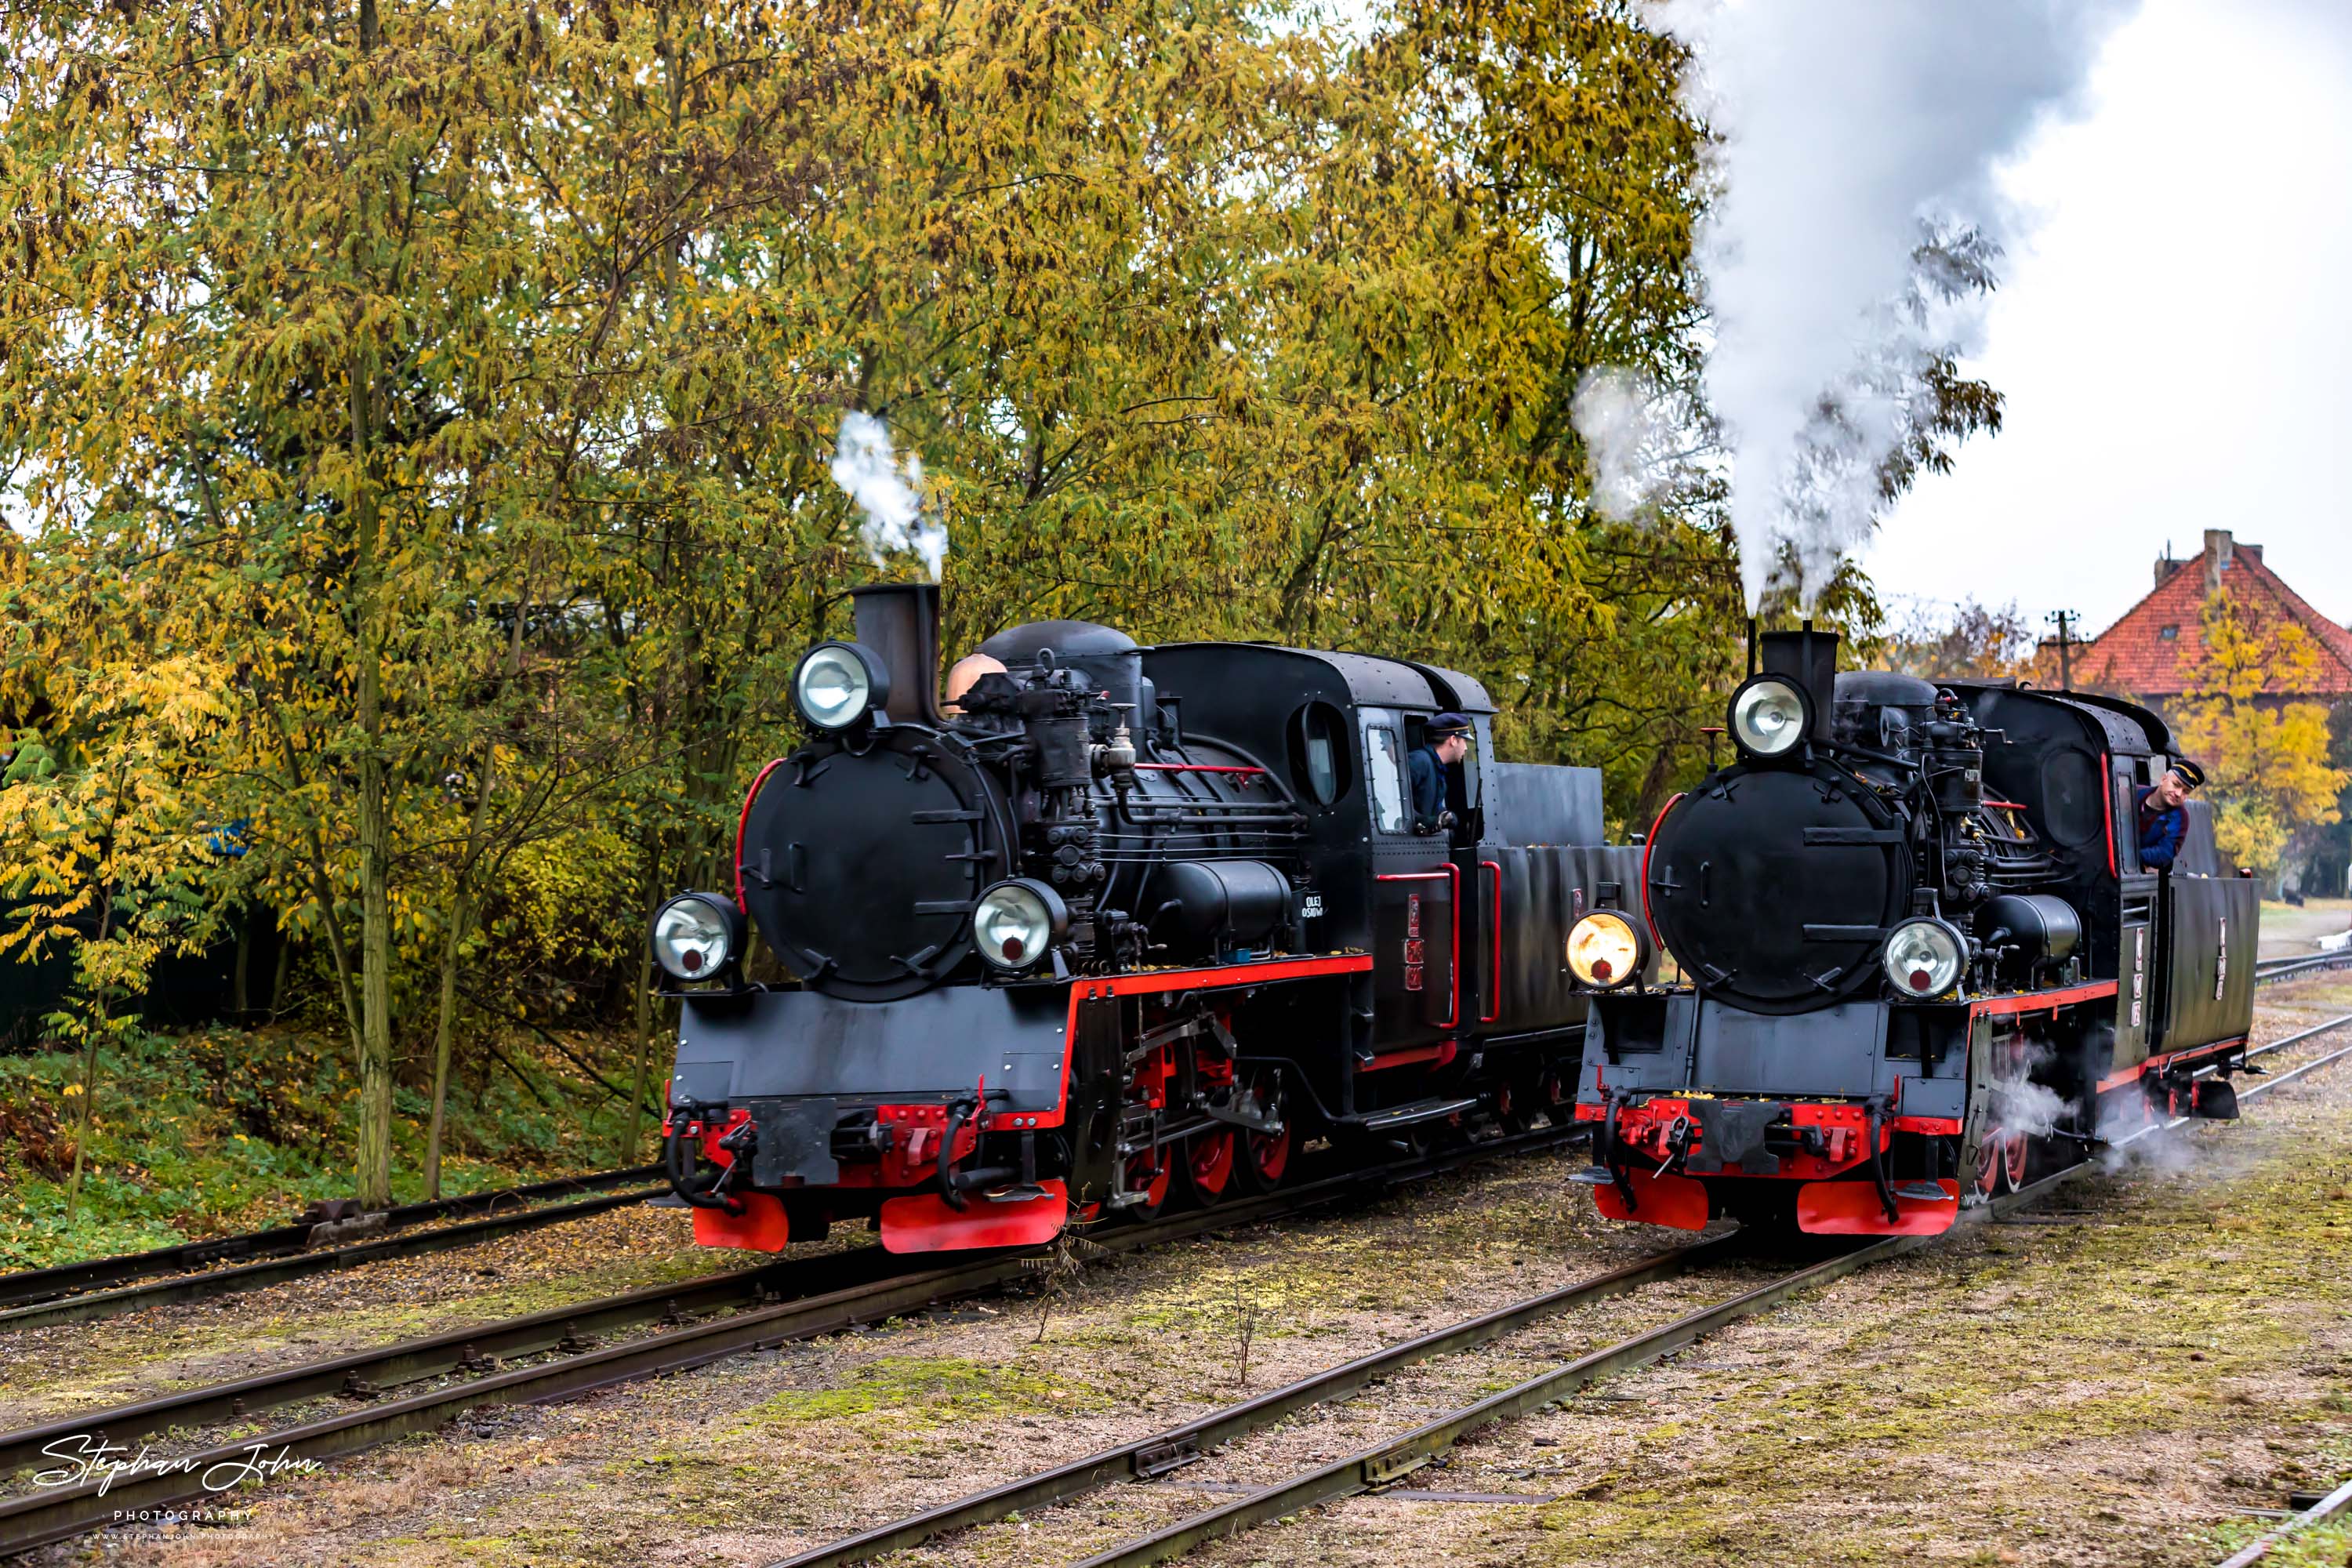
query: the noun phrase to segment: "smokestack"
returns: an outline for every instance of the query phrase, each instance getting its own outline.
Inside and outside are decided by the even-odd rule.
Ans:
[[[869,584],[853,589],[856,641],[880,657],[889,673],[890,689],[884,711],[893,722],[941,723],[938,704],[939,642],[940,613],[940,590],[935,583]]]
[[[1834,707],[1834,688],[1840,637],[1833,631],[1816,631],[1809,621],[1801,630],[1767,632],[1759,638],[1761,671],[1787,678],[1806,691],[1811,701],[1812,723],[1808,738],[1824,744],[1829,739]]]

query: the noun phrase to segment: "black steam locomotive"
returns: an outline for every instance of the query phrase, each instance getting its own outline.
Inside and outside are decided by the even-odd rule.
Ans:
[[[1695,1229],[1727,1211],[1832,1234],[1935,1233],[1953,1224],[1961,1203],[2023,1184],[2036,1158],[2143,1124],[2152,1110],[2228,1118],[2251,1023],[2257,910],[2252,882],[2220,875],[2209,810],[2193,802],[2188,838],[2170,869],[2144,869],[2137,861],[2137,791],[2162,776],[2173,742],[2160,717],[2108,697],[1836,669],[1837,637],[1810,629],[1767,635],[1727,711],[1738,759],[1665,806],[1647,837],[1639,909],[1596,910],[1570,932],[1569,960],[1595,999],[1575,1114],[1596,1124],[1595,1165],[1581,1174],[1610,1215]],[[1643,979],[1654,939],[1677,962],[1683,980],[1662,987]]]
[[[1374,1147],[1465,1121],[1513,1123],[1569,1100],[1587,1005],[1561,961],[1566,931],[1591,901],[1613,902],[1638,867],[1633,850],[1603,848],[1597,773],[1491,762],[1491,702],[1472,679],[1406,660],[1238,643],[1139,647],[1115,629],[1065,620],[1014,626],[982,646],[1002,666],[940,709],[935,588],[878,585],[856,591],[856,639],[819,645],[799,665],[793,692],[810,740],[761,771],[742,806],[732,890],[682,894],[656,913],[653,946],[685,1002],[666,1134],[671,1180],[706,1244],[772,1249],[869,1215],[890,1249],[910,1251],[1038,1243],[1077,1215],[1152,1213],[1180,1188],[1199,1203],[1282,1181],[1310,1135]],[[1451,829],[1415,833],[1405,757],[1434,713],[1469,716],[1477,744],[1445,777]],[[745,978],[747,920],[793,979],[765,985]]]

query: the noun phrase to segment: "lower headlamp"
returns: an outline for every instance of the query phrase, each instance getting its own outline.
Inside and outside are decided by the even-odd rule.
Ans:
[[[651,946],[656,963],[672,979],[688,982],[712,979],[742,957],[745,932],[740,910],[723,895],[688,891],[672,899],[659,909],[652,925]]]
[[[1938,918],[1923,917],[1905,921],[1895,928],[1886,941],[1883,963],[1889,983],[1905,996],[1924,1000],[1942,995],[1958,984],[1966,962],[1967,943],[1958,931]]]
[[[1614,989],[1632,982],[1644,972],[1649,956],[1649,941],[1641,924],[1622,911],[1604,910],[1587,914],[1571,928],[1566,942],[1566,958],[1572,973],[1581,984],[1599,989]]]
[[[1064,900],[1048,884],[1024,877],[998,883],[984,890],[973,909],[972,924],[974,942],[982,958],[994,967],[1010,971],[1024,969],[1038,962],[1068,930],[1068,910]]]

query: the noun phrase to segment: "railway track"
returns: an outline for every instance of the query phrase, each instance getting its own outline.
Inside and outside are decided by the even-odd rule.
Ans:
[[[2278,981],[2338,969],[2352,968],[2352,950],[2343,952],[2258,962],[2256,965],[2256,983],[2258,986]]]
[[[106,1317],[271,1285],[384,1259],[452,1249],[646,1201],[659,1194],[657,1188],[588,1199],[557,1208],[530,1210],[528,1205],[575,1193],[594,1193],[661,1178],[660,1167],[648,1165],[450,1199],[404,1205],[387,1211],[378,1229],[398,1231],[440,1219],[479,1214],[488,1217],[472,1223],[405,1237],[378,1237],[331,1248],[313,1248],[322,1222],[299,1222],[269,1229],[0,1277],[0,1331]],[[2352,952],[2270,961],[2257,965],[2257,986],[2352,965]],[[519,1212],[499,1216],[495,1210],[515,1205]]]
[[[2310,1505],[2222,1562],[2219,1568],[2250,1568],[2269,1559],[2270,1553],[2299,1532],[2352,1511],[2352,1480],[2311,1501]]]
[[[1685,1246],[1405,1342],[1193,1420],[880,1526],[788,1559],[775,1568],[837,1568],[1086,1494],[1118,1480],[1153,1480],[1301,1409],[1341,1400],[1406,1365],[1472,1348],[1560,1312],[1737,1256],[1742,1237],[1735,1233]],[[1193,1514],[1087,1559],[1079,1568],[1129,1568],[1179,1557],[1212,1541],[1308,1508],[1385,1487],[1436,1459],[1465,1436],[1496,1422],[1530,1414],[1601,1379],[1649,1363],[1744,1318],[1752,1317],[1851,1273],[1934,1244],[1937,1237],[1896,1237],[1868,1244],[1775,1279],[1538,1374],[1496,1394],[1430,1420],[1392,1439]],[[2088,1158],[1962,1215],[1963,1225],[1982,1223],[2028,1207],[2097,1166]],[[2348,1044],[2240,1092],[2252,1100],[2352,1054]],[[2352,1026],[2350,1013],[2248,1051],[2249,1058],[2265,1056]],[[2152,1125],[2110,1146],[2120,1147],[2184,1124],[2179,1119]]]
[[[315,1237],[338,1234],[335,1222],[306,1222],[236,1236],[0,1277],[0,1331],[107,1317],[174,1302],[256,1289],[386,1258],[453,1249],[647,1201],[665,1189],[649,1186],[617,1194],[609,1190],[659,1179],[659,1166],[643,1166],[394,1208],[373,1229],[402,1231],[439,1219],[483,1215],[461,1225],[312,1249]],[[583,1193],[603,1194],[541,1209],[530,1205]],[[233,1265],[199,1273],[180,1272],[218,1263]],[[152,1275],[173,1277],[124,1285]]]
[[[15,1470],[42,1460],[43,1449],[70,1438],[137,1446],[141,1437],[236,1420],[256,1410],[348,1392],[365,1401],[353,1409],[173,1458],[170,1470],[45,1489],[0,1503],[0,1557],[71,1537],[116,1519],[205,1500],[205,1473],[261,1455],[291,1459],[329,1459],[441,1426],[467,1410],[501,1404],[541,1403],[835,1331],[997,1289],[1031,1274],[1034,1253],[990,1255],[915,1273],[877,1247],[721,1275],[437,1336],[0,1435],[0,1454]],[[1323,1177],[1276,1193],[1113,1231],[1098,1238],[1108,1251],[1120,1253],[1358,1200],[1480,1161],[1563,1147],[1584,1137],[1585,1129],[1565,1125]],[[600,1347],[589,1344],[591,1335],[657,1321],[663,1331]],[[400,1398],[381,1397],[389,1386],[459,1376]],[[557,1352],[539,1364],[500,1368],[492,1357]],[[814,1291],[778,1300],[788,1282]],[[698,1321],[696,1312],[735,1310]]]
[[[58,1439],[88,1434],[115,1444],[242,1420],[255,1413],[340,1394],[365,1403],[346,1412],[186,1457],[193,1470],[147,1479],[58,1489],[0,1503],[0,1557],[63,1539],[140,1510],[165,1509],[207,1496],[194,1476],[260,1449],[302,1459],[338,1457],[440,1425],[476,1406],[555,1399],[824,1333],[1001,1287],[1026,1272],[1020,1258],[999,1257],[911,1274],[875,1248],[719,1274],[212,1385],[0,1436],[0,1474],[29,1468]],[[1159,1435],[892,1525],[793,1561],[844,1563],[1169,1465],[1409,1363],[1475,1345],[1549,1315],[1727,1257],[1730,1237],[1688,1246],[1384,1351],[1193,1424],[1202,1429]],[[106,1315],[260,1286],[388,1258],[456,1247],[651,1198],[654,1188],[315,1252],[299,1251],[315,1226],[304,1225],[0,1279],[0,1300],[29,1303],[0,1312],[0,1330]],[[1363,1190],[1368,1173],[1356,1173],[1117,1234],[1108,1245],[1120,1251],[1293,1214]],[[1919,1238],[1893,1238],[1749,1292],[1677,1324],[1688,1340],[1916,1244]],[[646,1167],[391,1211],[394,1227],[655,1175]],[[1376,1169],[1368,1178],[1383,1188],[1480,1159],[1557,1145],[1580,1133],[1551,1130]],[[155,1271],[256,1257],[231,1268],[76,1296],[64,1293]],[[2352,964],[2352,955],[2325,955],[2261,966],[2257,985]],[[2007,1213],[2081,1171],[2080,1165],[1972,1214]],[[2257,1058],[2352,1021],[2350,1015],[2254,1049]],[[593,1338],[656,1321],[667,1331],[602,1348]],[[1584,1369],[1585,1382],[1667,1352],[1665,1344],[1633,1360]],[[2255,1095],[2347,1053],[2341,1051],[2244,1093]],[[460,1378],[395,1400],[385,1390]],[[1237,1517],[1254,1500],[1244,1497],[1212,1514]],[[501,1362],[551,1355],[544,1363],[506,1368]]]

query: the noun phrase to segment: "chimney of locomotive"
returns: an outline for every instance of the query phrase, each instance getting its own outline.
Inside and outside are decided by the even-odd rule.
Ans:
[[[1829,742],[1835,700],[1834,694],[1839,634],[1814,629],[1809,621],[1802,629],[1763,633],[1759,639],[1761,670],[1790,680],[1808,695],[1812,723],[1807,738],[1817,744]]]
[[[889,689],[884,710],[892,722],[914,722],[936,726],[944,721],[938,707],[939,647],[940,612],[940,589],[934,583],[873,584],[850,590],[855,605],[856,640],[881,658],[889,674]]]

